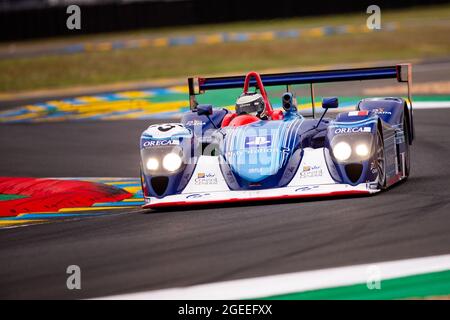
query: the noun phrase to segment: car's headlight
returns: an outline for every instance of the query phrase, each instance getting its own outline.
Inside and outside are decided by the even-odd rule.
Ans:
[[[363,143],[360,143],[362,144],[358,144],[355,148],[355,151],[358,156],[363,157],[367,157],[369,154],[369,149],[367,144]]]
[[[337,143],[333,148],[333,154],[336,159],[340,161],[345,161],[350,158],[352,151],[351,146],[346,142],[342,142],[344,141]]]
[[[173,153],[168,153],[168,154],[164,156],[162,164],[163,164],[164,169],[165,169],[170,172],[173,172],[177,170],[181,167],[182,163],[182,159],[178,154],[171,152]]]
[[[151,171],[154,171],[158,169],[159,167],[159,161],[157,159],[153,158],[149,158],[146,162],[146,168]]]

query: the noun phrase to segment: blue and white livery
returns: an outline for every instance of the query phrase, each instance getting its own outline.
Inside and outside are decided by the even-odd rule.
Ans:
[[[141,162],[141,179],[145,202],[144,208],[152,208],[234,202],[346,195],[367,195],[376,193],[408,177],[410,172],[410,146],[414,138],[414,131],[411,94],[411,66],[407,64],[384,67],[259,75],[255,73],[243,76],[212,78],[189,78],[191,111],[186,113],[179,123],[170,123],[150,126],[142,135],[140,140]],[[294,94],[289,91],[289,85],[310,84],[312,89],[315,83],[393,78],[408,85],[408,97],[382,97],[362,99],[355,110],[338,113],[334,118],[326,117],[327,110],[338,107],[338,97],[324,98],[321,105],[325,110],[320,119],[304,117],[297,112]],[[233,88],[246,88],[250,85],[258,89],[266,100],[264,86],[286,85],[287,91],[282,97],[283,110],[272,110],[270,104],[262,119],[249,115],[236,115],[223,108],[214,108],[210,105],[198,105],[195,96],[206,91]]]

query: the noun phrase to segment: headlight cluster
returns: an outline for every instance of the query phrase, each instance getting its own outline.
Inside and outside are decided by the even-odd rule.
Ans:
[[[165,155],[162,160],[162,167],[169,172],[174,172],[178,170],[181,166],[182,164],[182,159],[180,155],[172,152]],[[160,162],[157,158],[153,158],[151,157],[146,160],[146,166],[147,170],[152,171],[157,171],[160,167],[161,163]]]
[[[351,148],[349,144],[345,142],[338,142],[333,148],[333,153],[336,159],[340,161],[344,161],[350,158],[352,152]]]
[[[148,170],[153,171],[158,170],[159,166],[159,161],[157,159],[153,158],[149,158],[146,163],[146,166]]]
[[[182,159],[178,154],[174,153],[168,153],[163,159],[163,166],[167,171],[172,172],[176,171],[181,167],[182,163]]]
[[[368,144],[360,143],[362,144],[358,144],[355,148],[355,151],[358,156],[363,157],[367,157],[369,154],[369,149],[367,145]]]
[[[368,144],[366,143],[357,143],[352,149],[352,146],[348,143],[344,141],[342,141],[335,144],[332,149],[334,157],[339,161],[344,162],[342,161],[346,161],[352,156],[353,152],[360,158],[366,158],[368,157],[370,153],[370,149]]]

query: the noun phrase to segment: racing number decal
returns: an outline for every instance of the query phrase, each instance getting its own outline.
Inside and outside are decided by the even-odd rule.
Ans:
[[[174,127],[175,129],[175,126],[170,124],[163,124],[165,125],[158,126],[158,130],[163,132],[167,132],[173,129]]]
[[[167,138],[177,135],[189,135],[190,133],[183,125],[175,123],[169,123],[165,124],[162,124],[152,125],[144,132],[148,135],[156,139]]]

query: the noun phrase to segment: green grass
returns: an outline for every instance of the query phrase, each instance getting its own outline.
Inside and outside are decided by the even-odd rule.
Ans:
[[[93,52],[70,55],[0,60],[0,92],[11,92],[36,89],[69,87],[76,85],[92,85],[131,81],[176,77],[185,77],[189,75],[209,74],[290,67],[295,68],[327,64],[361,62],[379,60],[393,60],[404,61],[416,58],[442,57],[450,54],[450,5],[422,9],[414,9],[386,12],[382,11],[382,23],[395,21],[399,23],[399,28],[391,32],[378,32],[332,36],[319,38],[303,38],[286,40],[264,41],[158,48],[127,49],[108,52]],[[52,45],[73,42],[135,38],[151,35],[177,35],[229,31],[274,30],[314,26],[347,24],[360,25],[365,23],[368,16],[364,13],[358,14],[298,19],[291,19],[188,27],[138,31],[125,33],[79,37],[68,39],[45,40],[39,43],[33,42],[20,43],[16,46]]]
[[[25,198],[27,196],[19,195],[2,194],[0,194],[0,201],[16,200],[17,199]]]
[[[369,290],[366,284],[360,284],[331,288],[322,289],[310,291],[287,294],[264,298],[270,300],[373,300],[410,299],[433,297],[447,297],[450,292],[450,271],[442,271],[384,280],[382,281],[380,290]]]

